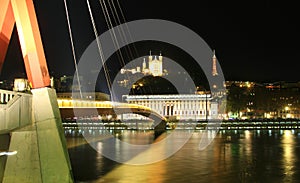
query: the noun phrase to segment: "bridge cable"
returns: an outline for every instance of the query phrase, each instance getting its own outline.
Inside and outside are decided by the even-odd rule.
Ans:
[[[64,0],[64,3],[66,15],[66,19],[67,19],[69,35],[70,39],[72,52],[74,64],[75,66],[75,71],[76,75],[79,88],[80,97],[81,99],[83,98],[81,89],[81,85],[79,77],[78,69],[77,64],[76,54],[74,46],[73,37],[71,26],[70,22],[69,13],[66,0]]]
[[[126,18],[120,4],[119,0],[116,0],[116,3],[120,12],[122,18],[126,29],[129,36],[129,39],[132,43],[133,48],[137,58],[138,56],[139,58],[139,54],[135,44],[133,41],[132,35],[129,28],[127,23]],[[115,12],[117,12],[117,11],[113,2],[113,0],[111,0],[113,7],[114,5]],[[149,88],[151,92],[152,93],[153,93],[152,88],[150,85]],[[134,95],[134,90],[132,90],[132,91]],[[116,13],[117,15],[118,18],[118,13]],[[142,92],[145,92],[143,89]],[[120,23],[121,25],[121,21],[119,21]]]
[[[111,100],[114,101],[114,96],[113,92],[111,88],[111,82],[107,67],[104,56],[101,43],[99,39],[99,38],[95,22],[93,16],[91,8],[89,1],[90,0],[86,0],[90,16],[90,17],[92,24],[93,29],[95,36],[97,45],[99,54],[100,55],[100,59],[103,65],[105,77],[106,77],[106,81],[108,85],[108,89],[110,93],[111,97]]]
[[[113,30],[113,25],[111,16],[110,15],[109,11],[106,4],[104,0],[103,1],[99,0],[100,5],[103,13],[104,15],[105,20],[107,24],[108,29],[112,31],[109,31],[115,48],[118,50],[117,53],[121,67],[124,67],[125,65],[125,60],[120,48],[119,42],[116,33],[114,28]],[[110,8],[112,16],[116,24],[118,23],[115,16],[111,6],[112,5],[108,4]],[[125,72],[125,75],[128,81],[129,81],[129,77],[127,72]],[[121,39],[122,39],[122,35],[120,32],[119,28],[117,29]],[[125,50],[126,52],[128,57],[130,58],[130,53],[129,55],[126,49]]]
[[[123,21],[126,30],[123,29],[123,25],[121,28],[121,33],[119,29],[120,38],[124,38],[125,45],[127,45],[126,50],[128,49],[129,54],[126,52],[129,56],[130,54],[129,58],[133,60],[134,58],[138,58],[139,56],[139,55],[134,42],[133,41],[132,35],[129,28],[127,24],[127,22],[120,4],[117,0],[117,4],[118,8],[117,10],[114,0],[111,0],[111,3],[109,3],[110,1],[108,0],[108,1],[110,8],[113,13],[113,16],[115,13],[116,17],[115,15],[116,18],[114,18],[116,23],[121,25],[122,23],[122,21],[119,15],[118,11],[118,9],[121,14],[122,19],[123,17]],[[134,50],[133,52],[130,47],[129,42],[128,40],[130,40],[133,43],[131,44]],[[134,96],[135,92],[134,89],[133,91],[132,89],[131,91]],[[127,29],[127,33],[126,35],[126,31]],[[134,54],[135,52],[135,56]],[[128,36],[128,39],[127,38]]]
[[[115,31],[114,31],[112,22],[110,17],[109,12],[104,1],[103,0],[103,4],[100,0],[99,1],[102,11],[103,12],[106,23],[109,30],[110,35],[114,46],[116,49],[120,46],[119,45]],[[118,49],[117,55],[119,59],[118,59],[122,67],[123,67],[124,63],[125,64],[123,56],[120,49]],[[112,82],[111,85],[112,87]]]
[[[139,57],[139,54],[135,45],[135,41],[134,43],[133,40],[132,35],[129,28],[124,14],[121,6],[118,0],[117,0],[117,4],[116,6],[113,0],[110,1],[108,0],[108,3],[110,8],[113,13],[112,14],[116,23],[118,24],[122,24],[123,21],[124,25],[125,26],[122,26],[118,32],[119,32],[121,38],[123,38],[127,49],[125,49],[128,56],[131,60],[132,60]],[[135,90],[131,90],[132,94],[135,94]],[[129,45],[129,41],[127,40],[129,40],[132,42],[131,45]],[[119,17],[118,9],[121,15]],[[132,46],[133,48],[133,52],[132,50],[130,46]],[[122,17],[123,20],[122,21],[120,17]],[[124,29],[123,27],[125,27],[125,31]],[[115,13],[115,17],[114,15]],[[129,51],[129,55],[128,53]],[[128,36],[128,39],[127,38]]]
[[[119,47],[119,45],[115,31],[114,31],[111,19],[109,15],[109,13],[104,1],[103,0],[103,4],[101,0],[99,0],[100,5],[103,13],[104,15],[105,20],[107,24],[107,26],[109,30],[110,35],[112,39],[114,47],[117,48]],[[122,67],[125,65],[124,57],[123,56],[120,50],[119,48],[117,54],[119,58],[119,61]]]
[[[125,49],[126,53],[129,59],[132,60],[134,59],[134,57],[130,48],[128,42],[127,38],[123,29],[123,27],[118,27],[117,29],[121,39],[122,39],[123,42],[124,40],[125,46],[126,44]],[[113,0],[111,1],[108,0],[107,3],[108,1],[108,8],[109,6],[111,13],[112,11],[112,16],[113,18],[115,23],[120,25],[122,24],[119,17],[118,12],[114,4]]]
[[[116,0],[118,8],[121,14],[122,19],[123,19],[124,24],[125,22],[125,26],[129,36],[129,40],[132,42],[133,42],[133,40],[132,35],[128,26],[126,22],[127,22],[123,11],[119,2],[119,0]],[[138,56],[139,58],[139,54],[136,47],[134,43],[132,43],[134,50],[137,58]],[[113,2],[114,9],[116,9],[114,5],[114,4]],[[112,0],[111,0],[112,2],[114,1]]]

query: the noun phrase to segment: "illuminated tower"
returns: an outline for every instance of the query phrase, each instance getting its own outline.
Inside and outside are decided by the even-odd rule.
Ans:
[[[146,63],[145,58],[144,58],[142,66],[142,71],[145,72],[146,68]]]
[[[217,76],[218,75],[216,63],[217,63],[217,59],[215,54],[215,50],[213,51],[212,64],[212,74],[213,76]]]
[[[161,76],[163,75],[162,60],[163,58],[161,54],[160,55],[159,57],[155,56],[152,56],[150,51],[149,62],[149,68],[150,74],[152,74],[154,76]]]

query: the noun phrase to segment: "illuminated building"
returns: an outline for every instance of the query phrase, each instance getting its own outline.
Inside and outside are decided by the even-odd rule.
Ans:
[[[256,85],[258,84],[258,83],[247,81],[226,81],[225,84],[226,87],[229,87],[233,85],[243,88],[245,87],[246,88],[252,88]]]
[[[136,81],[134,80],[144,77],[142,76],[147,76],[151,75],[156,77],[157,76],[161,76],[168,75],[168,71],[165,69],[163,69],[163,57],[161,53],[160,53],[159,57],[158,55],[152,55],[150,50],[150,53],[148,57],[148,63],[146,59],[147,58],[143,58],[142,63],[141,61],[141,66],[134,65],[133,67],[126,67],[126,66],[120,70],[120,74],[124,77],[121,78],[117,81],[120,87],[127,87],[129,83],[132,83],[129,81]]]
[[[155,111],[161,115],[170,118],[168,119],[185,120],[197,120],[216,119],[218,116],[218,103],[212,101],[212,98],[210,94],[201,94],[203,95],[195,94],[174,94],[170,95],[123,95],[123,101],[132,104],[136,104],[145,106],[150,108]]]
[[[150,51],[149,59],[148,64],[149,62],[149,71],[151,75],[156,76],[162,76],[163,74],[162,60],[163,58],[161,54],[157,57],[158,56],[152,56]]]
[[[143,73],[146,69],[146,63],[145,58],[144,58],[142,66],[143,70]]]
[[[163,56],[160,54],[159,56],[155,55],[151,55],[151,51],[150,50],[150,54],[148,57],[148,68],[147,65],[146,58],[143,58],[142,67],[138,66],[135,67],[137,68],[122,68],[120,72],[122,73],[120,74],[135,74],[140,73],[144,75],[163,76],[164,74],[168,74],[166,70],[163,70]]]
[[[217,64],[217,59],[215,53],[215,49],[213,52],[212,63],[213,61],[212,66],[212,76],[217,76],[218,74],[217,70],[217,66],[216,62]]]
[[[31,87],[30,88],[30,84],[28,80],[23,78],[17,78],[19,79],[15,79],[14,82],[14,86],[13,91],[23,92],[28,91],[30,91]]]

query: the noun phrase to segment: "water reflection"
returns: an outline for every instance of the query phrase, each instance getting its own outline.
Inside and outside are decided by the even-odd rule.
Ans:
[[[197,131],[193,133],[189,141],[176,153],[172,156],[162,161],[151,164],[138,166],[121,164],[115,162],[104,157],[94,149],[78,140],[69,142],[78,142],[78,146],[73,146],[69,149],[74,175],[77,182],[171,182],[297,182],[300,177],[300,131],[296,130],[251,130],[247,131],[233,130],[222,130],[217,135],[213,142],[203,150],[199,152],[199,145],[202,135],[202,131]],[[136,131],[125,131],[118,135],[121,140],[129,143],[140,144],[155,143],[152,133],[148,133]],[[95,141],[97,149],[101,153],[106,147],[100,141]],[[145,155],[150,156],[146,153],[137,154],[136,158],[141,158]],[[116,145],[119,150],[125,147]],[[160,154],[150,154],[154,157]]]
[[[283,154],[282,165],[284,178],[284,182],[292,181],[293,176],[295,172],[295,157],[294,150],[295,142],[295,138],[290,130],[285,130],[283,133],[282,142]]]

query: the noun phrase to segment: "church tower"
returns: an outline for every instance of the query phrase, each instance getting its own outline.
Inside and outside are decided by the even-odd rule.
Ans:
[[[142,66],[142,71],[145,72],[146,70],[146,62],[145,58],[144,58]]]
[[[217,63],[216,65],[217,61],[216,54],[215,55],[215,50],[213,50],[212,65],[212,76],[217,76],[218,75],[217,68]]]
[[[161,54],[157,57],[156,55],[154,56],[151,55],[151,51],[150,50],[149,61],[148,59],[149,65],[149,70],[150,74],[152,74],[154,76],[161,76],[163,75],[163,71],[162,64],[163,58]]]

